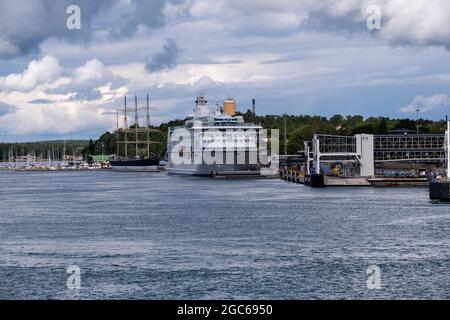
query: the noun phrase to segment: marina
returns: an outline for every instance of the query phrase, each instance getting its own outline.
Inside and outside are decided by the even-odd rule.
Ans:
[[[21,171],[50,171],[85,170],[95,170],[109,168],[99,163],[89,163],[82,160],[79,160],[74,162],[62,161],[56,161],[49,163],[44,163],[39,161],[17,162],[6,162],[0,163],[0,170]]]

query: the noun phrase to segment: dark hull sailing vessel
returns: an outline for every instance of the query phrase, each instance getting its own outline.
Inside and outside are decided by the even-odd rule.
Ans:
[[[160,158],[150,153],[150,147],[152,144],[161,143],[150,139],[151,133],[159,132],[159,130],[150,128],[150,110],[156,110],[156,108],[149,105],[149,98],[147,94],[147,104],[142,107],[138,107],[137,100],[137,96],[135,96],[135,108],[127,108],[127,101],[125,96],[124,103],[124,109],[117,110],[117,123],[116,136],[117,146],[116,154],[108,160],[113,170],[130,171],[159,171],[159,166]],[[146,118],[146,127],[139,127],[139,115],[144,113]],[[134,124],[128,127],[128,114],[134,111]],[[123,112],[123,129],[119,124],[119,114]],[[130,158],[130,155],[135,156]]]
[[[130,160],[109,160],[110,164],[113,169],[123,170],[142,171],[159,171],[159,165],[160,161],[159,157],[155,157],[151,158],[143,157],[145,158]]]

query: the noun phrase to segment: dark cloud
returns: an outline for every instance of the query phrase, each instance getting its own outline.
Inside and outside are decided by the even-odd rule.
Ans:
[[[204,65],[216,65],[235,64],[241,64],[245,61],[237,59],[232,60],[220,61],[206,57],[198,57],[200,58],[192,59],[184,59],[179,63],[184,64]]]
[[[111,2],[107,0],[92,1],[86,0],[71,1],[69,0],[38,0],[32,1],[18,0],[14,1],[8,0],[0,0],[0,28],[3,42],[15,47],[17,52],[6,51],[0,47],[0,53],[4,56],[25,54],[37,49],[39,44],[46,39],[52,37],[59,37],[71,40],[76,40],[90,37],[92,30],[91,25],[93,17]],[[81,20],[82,24],[80,30],[69,30],[66,26],[66,21],[69,15],[65,12],[70,4],[75,4],[81,7]]]
[[[50,104],[55,102],[54,100],[46,99],[35,99],[28,102],[31,104]]]
[[[0,117],[7,114],[12,113],[16,110],[16,107],[10,105],[2,102],[0,100]]]
[[[301,56],[296,54],[292,54],[294,55],[287,55],[277,59],[275,59],[264,61],[259,64],[264,65],[268,65],[282,63],[289,62],[293,62],[298,61],[302,59],[304,59],[305,58]]]
[[[69,98],[69,101],[81,101],[86,100],[88,101],[100,99],[102,96],[101,92],[98,90],[91,90],[93,91],[79,92],[73,95]]]
[[[140,25],[150,28],[164,27],[164,0],[154,0],[150,1],[140,0],[132,0],[130,5],[125,8],[123,3],[118,0],[35,0],[31,1],[21,0],[0,0],[0,58],[12,57],[37,51],[40,44],[47,39],[54,37],[70,41],[79,41],[86,42],[92,39],[93,33],[97,31],[105,33],[114,38],[132,35]],[[78,5],[81,9],[81,30],[69,30],[66,26],[66,22],[69,15],[65,11],[69,5]]]
[[[180,49],[175,40],[171,39],[167,39],[167,43],[163,47],[163,51],[159,53],[152,57],[151,61],[146,64],[146,70],[149,72],[156,72],[173,69],[177,64],[179,56]]]
[[[367,32],[366,19],[360,19],[359,8],[355,7],[344,15],[335,15],[331,14],[326,10],[311,10],[308,14],[307,19],[302,23],[302,27],[306,30],[315,30],[323,32],[344,33],[348,33]]]

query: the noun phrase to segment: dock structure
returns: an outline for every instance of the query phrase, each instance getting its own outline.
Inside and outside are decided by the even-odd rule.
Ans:
[[[450,172],[449,158],[450,154],[449,140],[450,124],[449,121],[447,133],[443,134],[404,134],[400,135],[392,134],[381,135],[363,134],[357,134],[353,136],[345,136],[321,134],[315,134],[312,140],[304,143],[304,161],[295,168],[283,167],[280,171],[280,177],[285,180],[300,183],[314,187],[329,186],[428,186],[427,169],[421,169],[419,175],[392,176],[376,176],[376,168],[383,168],[390,163],[406,163],[412,166],[422,165],[425,167],[438,166],[447,161],[447,172]]]
[[[447,121],[447,130],[445,136],[445,143],[446,165],[446,179],[434,180],[430,181],[429,186],[429,195],[431,200],[436,200],[444,202],[450,202],[450,121]]]
[[[428,179],[423,177],[412,177],[404,178],[400,177],[396,178],[382,177],[335,177],[318,174],[305,175],[305,174],[296,170],[280,169],[280,178],[283,180],[294,183],[301,184],[315,188],[330,187],[420,187],[426,187],[428,184]]]
[[[429,189],[430,199],[432,200],[436,200],[446,202],[450,202],[450,181],[446,180],[441,180],[443,181],[436,180],[438,181],[431,181],[429,185]]]
[[[327,163],[333,163],[338,162],[350,165],[353,176],[372,176],[375,174],[373,154],[374,136],[369,134],[360,134],[353,136],[343,136],[315,134],[311,144],[312,148],[308,155],[308,162],[313,161],[314,173],[318,175],[324,171],[320,164]],[[307,167],[311,167],[310,163]]]
[[[445,148],[445,134],[415,134],[411,135],[379,135],[375,136],[374,155],[374,161],[379,163],[388,162],[408,161],[431,162],[439,161],[443,162],[447,158]]]

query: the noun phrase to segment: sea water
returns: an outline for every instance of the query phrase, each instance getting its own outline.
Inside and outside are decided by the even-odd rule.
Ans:
[[[0,171],[0,298],[5,299],[350,299],[450,298],[450,205],[430,203],[427,188],[336,188],[314,189],[276,179],[260,180],[232,180],[171,176],[164,173],[121,173],[105,171],[32,172]],[[69,288],[67,279],[71,276],[70,266],[79,267],[80,289]]]

